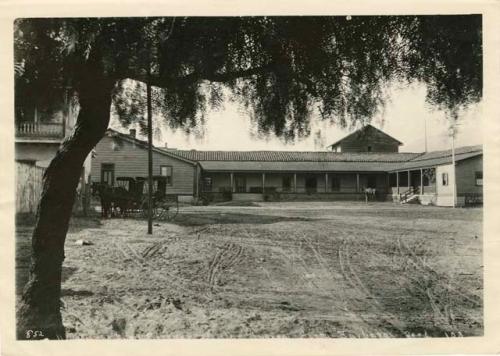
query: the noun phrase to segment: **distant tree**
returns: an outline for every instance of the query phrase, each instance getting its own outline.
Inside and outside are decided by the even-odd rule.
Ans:
[[[81,167],[87,155],[103,136],[108,125],[112,106],[125,126],[144,117],[142,83],[150,82],[155,89],[156,107],[171,126],[189,131],[203,124],[207,108],[220,107],[227,100],[237,101],[245,108],[261,133],[273,133],[287,140],[310,134],[309,119],[316,108],[322,119],[341,125],[370,119],[385,102],[387,84],[395,80],[405,82],[420,81],[427,85],[427,101],[454,116],[462,108],[481,99],[482,91],[481,16],[469,16],[279,17],[114,18],[22,19],[16,21],[14,30],[15,60],[16,106],[28,104],[33,100],[51,103],[69,88],[77,96],[80,109],[73,133],[63,143],[45,173],[43,189],[32,239],[32,259],[29,281],[25,288],[18,311],[18,338],[26,338],[26,330],[37,330],[50,339],[66,338],[60,312],[61,272],[64,255],[64,244]]]
[[[318,129],[314,134],[314,149],[317,150],[324,150],[325,148],[325,138],[322,133],[321,129]]]

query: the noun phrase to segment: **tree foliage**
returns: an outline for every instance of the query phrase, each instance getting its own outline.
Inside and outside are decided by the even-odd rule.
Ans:
[[[33,100],[48,103],[53,102],[63,88],[73,88],[77,91],[80,70],[93,50],[99,52],[107,75],[116,82],[113,98],[114,108],[124,125],[144,118],[145,98],[145,85],[136,82],[150,82],[155,88],[155,107],[171,127],[189,131],[203,124],[206,109],[221,107],[226,100],[236,101],[246,108],[261,133],[273,133],[286,139],[310,134],[309,121],[314,109],[318,111],[323,119],[342,125],[369,120],[385,103],[387,85],[392,81],[419,81],[427,85],[427,102],[451,113],[480,100],[482,93],[482,68],[481,15],[449,15],[441,16],[225,17],[22,19],[15,24],[16,90],[18,102]]]

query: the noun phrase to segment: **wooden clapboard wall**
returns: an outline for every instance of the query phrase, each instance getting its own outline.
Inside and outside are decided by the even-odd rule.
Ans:
[[[31,163],[21,162],[16,162],[16,212],[27,213],[35,213],[42,190],[42,182],[45,168],[38,167]]]

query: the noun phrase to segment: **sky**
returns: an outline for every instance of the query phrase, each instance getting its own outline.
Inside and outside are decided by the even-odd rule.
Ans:
[[[255,130],[248,116],[234,103],[225,103],[224,108],[217,111],[207,112],[204,136],[187,135],[180,130],[174,131],[163,126],[160,140],[154,140],[154,145],[180,149],[215,150],[238,150],[242,151],[261,150],[310,151],[322,151],[327,150],[327,146],[355,130],[344,129],[326,122],[321,122],[318,117],[311,117],[311,135],[307,138],[301,139],[291,143],[286,143],[275,137],[259,138],[254,135]],[[444,112],[438,111],[425,103],[425,96],[426,90],[424,85],[415,84],[405,88],[393,87],[389,92],[390,100],[382,111],[372,119],[371,124],[404,143],[400,148],[400,152],[425,152],[425,126],[427,130],[427,151],[451,149],[451,139],[449,135],[449,123]],[[480,103],[467,109],[459,119],[458,132],[455,141],[455,147],[482,144],[482,105]],[[324,145],[319,146],[315,141],[314,134],[320,129]],[[110,125],[116,129],[123,132],[127,131],[115,121]]]

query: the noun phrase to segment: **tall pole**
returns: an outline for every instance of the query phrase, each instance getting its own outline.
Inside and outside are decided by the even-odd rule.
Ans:
[[[453,207],[455,208],[457,204],[457,197],[456,176],[455,155],[455,129],[456,131],[455,123],[451,124],[453,125],[451,129],[451,133],[452,143],[451,141],[452,149],[452,161],[453,177],[452,181],[453,187],[452,185],[453,191]]]
[[[428,150],[427,135],[427,133],[426,116],[424,116],[424,138],[425,148],[425,152],[429,151]]]
[[[153,206],[153,191],[152,193],[153,185],[153,181],[152,176],[153,172],[152,151],[152,114],[151,91],[151,87],[149,79],[150,71],[148,71],[147,92],[147,110],[148,132],[148,234],[152,234],[153,230]]]

